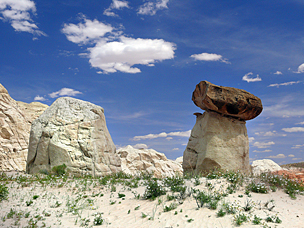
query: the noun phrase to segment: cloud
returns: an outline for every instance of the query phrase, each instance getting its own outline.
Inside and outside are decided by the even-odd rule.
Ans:
[[[277,84],[271,84],[267,87],[275,87],[279,88],[279,86],[286,86],[300,83],[302,81],[292,81],[290,82],[283,83]]]
[[[149,1],[144,4],[145,5],[140,6],[138,10],[138,14],[147,15],[155,15],[158,10],[166,9],[168,8],[167,3],[168,5],[169,0],[157,0],[155,1]]]
[[[280,71],[277,71],[273,74],[280,75],[284,74]]]
[[[75,24],[64,24],[64,25],[61,31],[65,34],[68,40],[72,42],[77,44],[81,43],[86,44],[89,42],[95,42],[101,39],[107,33],[108,33],[112,32],[113,28],[109,25],[107,25],[95,19],[94,21],[87,19],[83,16],[83,22],[78,23],[77,25]]]
[[[45,98],[38,95],[33,99],[36,101],[45,101],[46,99]]]
[[[113,1],[110,6],[110,7],[105,10],[103,14],[107,16],[119,16],[113,12],[111,11],[114,9],[121,10],[119,9],[125,8],[129,8],[128,2],[126,1],[113,0]]]
[[[172,151],[178,151],[180,149],[178,148],[173,148]]]
[[[148,146],[145,144],[137,144],[133,146],[133,148],[138,149],[148,149]]]
[[[279,154],[275,156],[269,156],[265,158],[285,158],[287,157],[283,154]]]
[[[67,88],[62,88],[62,89],[56,92],[51,93],[48,95],[52,98],[55,98],[59,96],[76,96],[78,94],[82,94],[82,92],[77,91],[73,89]]]
[[[268,150],[260,151],[255,150],[252,152],[257,153],[263,153],[272,152],[272,150]]]
[[[295,145],[291,148],[294,149],[299,149],[303,147],[304,147],[304,143],[303,145]]]
[[[164,132],[157,134],[150,134],[142,136],[137,136],[133,137],[133,140],[136,141],[148,139],[165,138],[167,138],[169,136],[186,137],[190,137],[191,131],[190,129],[189,131],[179,132],[172,132],[168,133]]]
[[[31,18],[31,14],[35,14],[36,10],[35,4],[33,1],[29,0],[0,0],[0,12],[4,18],[0,18],[1,19],[10,23],[15,30],[15,31],[22,32],[28,32],[39,36],[43,35],[46,36],[45,32],[40,31],[38,27],[35,23],[33,23]]]
[[[249,137],[249,143],[253,142],[255,139],[254,137]]]
[[[289,154],[288,157],[295,157],[295,155],[291,154]]]
[[[303,122],[297,123],[295,124],[300,125],[304,125],[304,120]]]
[[[262,81],[262,80],[259,76],[258,74],[256,78],[250,78],[249,75],[254,75],[252,74],[254,73],[250,72],[246,74],[245,74],[242,79],[243,81],[247,81],[248,83],[253,82]]]
[[[293,73],[304,73],[304,63],[302,64],[298,67],[298,71]]]
[[[191,57],[195,59],[195,60],[208,61],[218,61],[223,62],[227,64],[230,64],[227,59],[224,59],[222,55],[215,54],[211,53],[203,53],[199,54],[194,54],[189,57]]]
[[[256,142],[252,145],[259,148],[266,148],[271,147],[269,146],[276,144],[272,141],[268,142]]]
[[[283,131],[291,133],[292,132],[304,132],[304,127],[293,127],[291,128],[282,128]]]
[[[127,73],[137,73],[141,72],[139,68],[131,66],[138,64],[150,66],[154,66],[154,62],[174,58],[174,54],[175,46],[173,43],[167,42],[162,39],[145,39],[137,38],[137,39],[120,36],[119,41],[107,42],[102,40],[96,44],[96,46],[92,48],[88,48],[89,52],[90,63],[94,67],[101,69],[106,73],[113,73],[119,71]]]
[[[288,135],[284,134],[280,134],[275,131],[270,131],[266,132],[257,132],[255,133],[256,135],[268,137],[273,136],[281,136],[285,137]]]

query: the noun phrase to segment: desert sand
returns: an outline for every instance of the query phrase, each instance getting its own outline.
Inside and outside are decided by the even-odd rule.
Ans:
[[[176,199],[168,201],[167,195],[173,195],[170,191],[154,200],[141,199],[146,189],[144,180],[140,180],[138,187],[132,188],[122,183],[113,184],[109,182],[105,185],[96,179],[76,179],[70,178],[64,182],[62,176],[49,182],[42,180],[42,173],[40,182],[36,180],[31,183],[31,176],[22,173],[6,172],[7,176],[15,176],[15,181],[8,180],[0,182],[8,187],[9,194],[7,200],[0,201],[0,227],[94,227],[103,220],[101,227],[125,228],[156,227],[162,228],[169,227],[199,227],[222,228],[237,227],[236,217],[241,214],[246,215],[247,221],[242,223],[239,227],[304,227],[304,195],[298,194],[294,200],[281,189],[266,194],[250,192],[247,196],[245,190],[246,183],[250,182],[253,178],[245,178],[243,186],[238,187],[235,192],[224,197],[219,201],[217,209],[213,210],[205,206],[198,208],[196,201],[193,196],[188,196],[184,199]],[[185,180],[186,194],[191,192],[191,188],[195,188],[210,194],[221,193],[225,192],[230,183],[222,177],[218,179],[208,179],[204,177],[193,179]],[[235,210],[236,214],[227,214],[221,218],[217,216],[218,211],[222,208],[225,203]],[[279,218],[280,223],[266,222],[266,217]],[[164,208],[172,204],[176,205],[175,209],[165,212]],[[255,216],[261,218],[260,225],[254,225],[253,220]],[[246,201],[252,207],[249,211],[245,211]]]

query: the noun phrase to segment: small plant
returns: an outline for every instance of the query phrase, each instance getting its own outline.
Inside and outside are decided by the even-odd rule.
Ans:
[[[146,184],[147,186],[143,197],[146,199],[155,200],[158,196],[165,195],[166,193],[166,192],[163,188],[163,187],[159,185],[156,178],[152,178],[154,179],[148,181]]]
[[[235,216],[235,220],[234,220],[237,226],[240,226],[243,222],[247,222],[248,219],[246,215],[244,214],[240,214]]]
[[[8,191],[8,187],[7,189],[6,185],[0,184],[0,203],[2,200],[6,200],[8,196],[9,192]]]
[[[31,200],[27,201],[26,202],[26,206],[31,206],[29,205],[33,204],[33,201]]]
[[[9,213],[7,214],[6,218],[9,219],[13,218],[13,217],[16,213],[16,211],[11,208]]]
[[[51,208],[56,208],[60,207],[61,203],[57,201],[56,201],[54,205],[51,205]]]
[[[253,206],[252,207],[252,203],[251,200],[247,199],[247,200],[244,207],[243,208],[245,212],[247,212],[251,210]]]
[[[52,169],[52,173],[55,175],[59,176],[63,176],[66,172],[66,170],[67,166],[64,164],[56,166],[55,165]]]
[[[164,208],[164,212],[168,212],[177,208],[177,204],[176,203],[172,203],[168,206],[165,206]]]
[[[115,201],[110,200],[110,205],[113,205],[117,202]]]
[[[282,223],[282,220],[277,216],[269,216],[265,219],[267,223],[268,222],[277,223]]]
[[[103,221],[101,213],[97,213],[95,216],[94,221],[93,222],[95,226],[97,226],[102,225],[104,220]]]
[[[140,217],[145,218],[148,216],[142,212],[142,216]]]
[[[38,197],[39,199],[39,195],[34,195],[33,198],[35,201]]]
[[[226,212],[221,208],[217,213],[217,217],[222,217],[226,215]]]
[[[270,211],[273,211],[271,210],[275,207],[274,202],[274,200],[270,200],[266,202],[264,206],[266,206],[264,207]]]
[[[252,181],[246,188],[251,191],[257,193],[268,193],[268,190],[265,184],[261,183],[256,183]]]
[[[225,210],[228,214],[236,214],[236,207],[234,207],[234,206],[227,203],[224,203],[223,206]]]
[[[255,215],[254,214],[254,219],[252,221],[254,225],[258,225],[261,224],[262,218],[260,218]]]
[[[133,209],[135,210],[139,210],[140,206],[139,204],[138,206]]]
[[[173,195],[167,195],[167,201],[170,201],[175,199],[176,197]]]
[[[195,220],[191,218],[186,221],[189,223],[190,223]]]
[[[125,196],[125,194],[118,193],[118,197],[120,198],[124,198]]]

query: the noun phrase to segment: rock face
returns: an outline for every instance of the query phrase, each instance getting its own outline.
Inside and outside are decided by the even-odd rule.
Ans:
[[[11,170],[24,171],[26,166],[27,151],[29,138],[29,133],[30,125],[26,118],[14,99],[12,99],[6,89],[0,84],[0,171],[9,171]]]
[[[17,103],[21,110],[24,114],[27,120],[30,124],[42,114],[49,106],[45,104],[43,104],[39,102],[25,103],[26,102],[17,101]]]
[[[215,112],[206,112],[202,114],[195,113],[197,117],[195,126],[193,127],[189,141],[183,156],[183,165],[184,173],[192,173],[196,174],[218,168],[226,170],[239,170],[245,173],[250,173],[249,156],[249,142],[247,134],[246,123],[245,121],[235,119],[221,116]]]
[[[57,99],[38,119],[33,121],[31,129],[27,165],[26,169],[28,173],[36,173],[40,170],[50,170],[53,166],[57,166],[65,163],[70,172],[76,174],[82,174],[86,173],[98,176],[106,175],[115,172],[121,171],[121,164],[120,159],[116,152],[115,146],[109,133],[106,124],[103,108],[94,104],[72,98],[65,97]]]
[[[282,170],[282,169],[278,164],[273,161],[269,159],[265,159],[261,160],[257,160],[253,161],[251,166],[252,168],[252,174],[255,175],[260,175],[261,173],[268,172],[273,172]]]
[[[153,172],[155,178],[170,177],[177,175],[182,175],[183,171],[180,163],[167,159],[165,155],[156,151],[152,149],[136,149],[129,145],[128,147],[118,149],[117,152],[120,156],[121,160],[122,171],[127,174],[136,175],[142,172],[147,172],[151,175]]]
[[[234,117],[243,120],[248,120],[252,119],[256,117],[261,113],[263,108],[261,100],[257,97],[250,93],[244,90],[228,87],[218,86],[206,81],[201,81],[196,87],[193,93],[192,98],[193,102],[199,107],[204,110],[209,111],[214,111],[223,115],[228,116]]]

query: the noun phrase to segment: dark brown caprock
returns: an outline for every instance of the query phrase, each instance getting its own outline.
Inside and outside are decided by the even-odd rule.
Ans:
[[[208,111],[214,111],[223,115],[228,116],[234,117],[243,120],[250,120],[256,117],[262,112],[263,108],[261,100],[257,97],[247,91],[230,87],[217,86],[207,81],[202,81],[198,84],[197,84],[192,96],[192,99],[195,104],[202,109]]]

